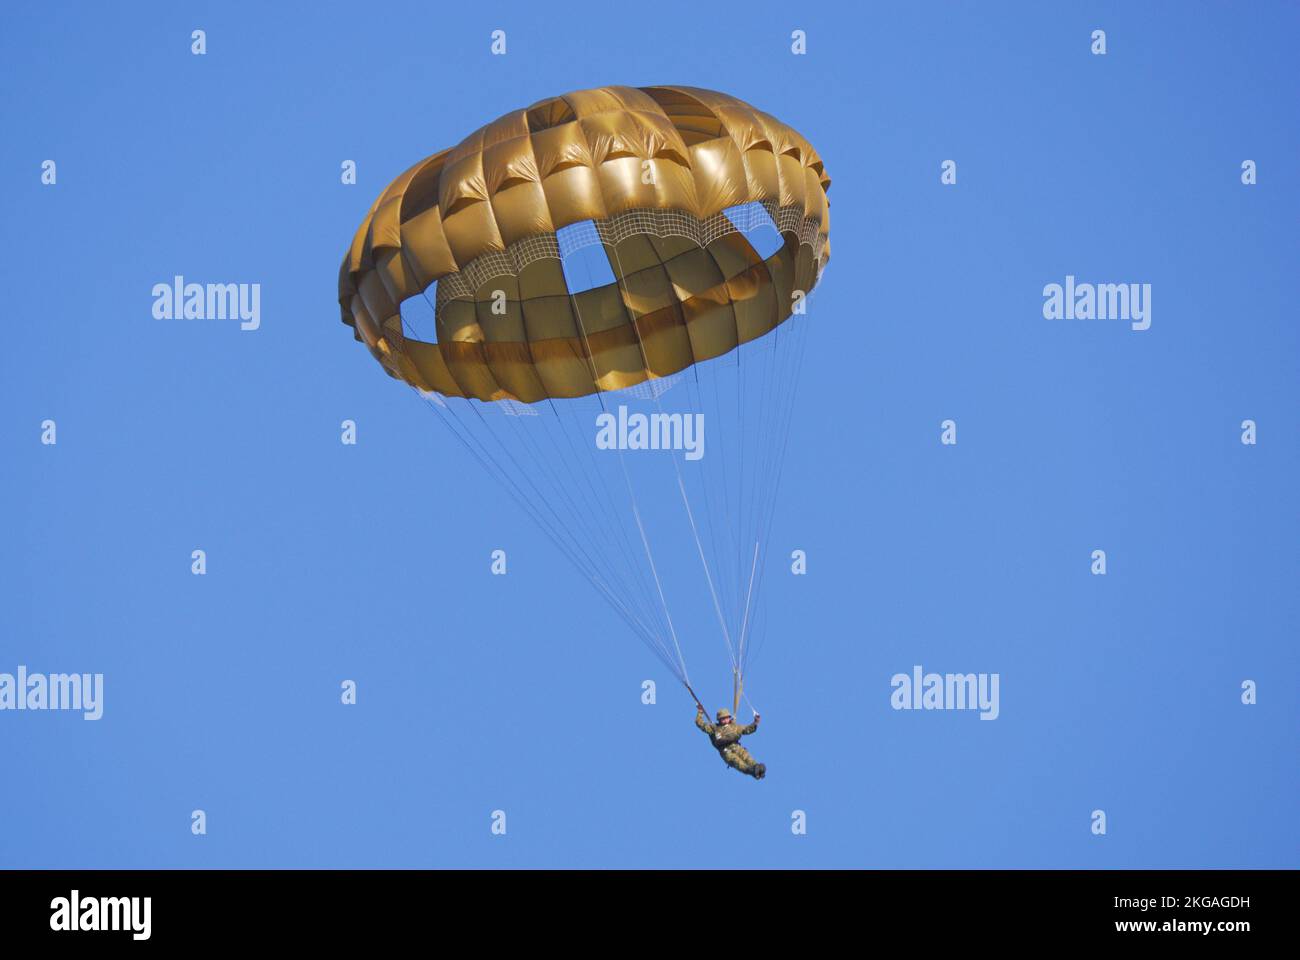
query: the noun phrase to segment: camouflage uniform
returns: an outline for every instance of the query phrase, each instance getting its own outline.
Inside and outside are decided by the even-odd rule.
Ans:
[[[707,722],[702,712],[696,712],[695,725],[708,735],[712,744],[728,766],[756,779],[761,779],[765,776],[766,766],[755,761],[750,754],[739,742],[741,737],[755,733],[757,729],[757,723],[741,726],[735,723],[729,715],[724,718],[720,710],[718,724]]]

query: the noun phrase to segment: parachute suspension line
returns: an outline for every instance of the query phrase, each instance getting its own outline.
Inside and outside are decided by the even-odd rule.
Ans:
[[[748,629],[750,604],[753,596],[754,580],[759,558],[759,544],[756,540],[749,582],[749,587],[744,610],[744,618],[742,622],[740,637],[741,660],[742,668],[744,664],[743,655],[746,634]]]
[[[610,601],[624,616],[625,620],[632,616],[640,626],[639,635],[654,634],[640,619],[632,614],[599,575],[600,568],[577,540],[570,534],[572,545],[568,545],[557,532],[565,529],[564,521],[532,482],[529,476],[497,434],[488,424],[471,399],[465,401],[475,413],[483,427],[483,434],[491,436],[503,453],[514,465],[517,475],[525,480],[531,488],[538,504],[547,507],[556,526],[556,531],[552,531],[542,519],[541,511],[533,507],[509,472],[502,467],[482,443],[480,445],[492,464],[495,475],[514,486],[517,491],[516,500],[552,540],[578,568]],[[452,405],[446,405],[447,409],[460,425],[460,420]],[[473,437],[474,433],[461,424],[461,428],[467,436]],[[423,296],[436,313],[436,306],[430,302],[426,291]],[[580,554],[586,565],[577,558]]]
[[[656,649],[654,635],[640,621],[633,617],[601,581],[586,570],[576,554],[548,525],[545,521],[530,505],[513,480],[494,463],[488,465],[491,456],[484,446],[481,453],[466,437],[472,437],[448,405],[447,409],[460,428],[454,427],[448,419],[443,416],[437,405],[426,397],[422,396],[452,433],[480,464],[484,471],[497,477],[515,501],[534,521],[552,541],[614,606],[616,611],[634,632],[646,641],[670,670],[676,670],[670,658]]]
[[[736,554],[736,568],[740,569],[745,531],[744,512],[745,461],[746,431],[744,413],[744,392],[745,376],[748,365],[738,346],[737,352],[736,401],[736,422],[738,426],[739,465],[737,471],[736,495],[737,525],[737,532],[735,548]],[[739,603],[739,594],[735,602]]]
[[[480,461],[486,471],[494,474],[503,481],[516,500],[556,545],[600,591],[610,598],[616,609],[630,623],[639,634],[649,633],[648,629],[620,603],[597,573],[591,561],[579,547],[572,546],[563,539],[531,505],[512,477],[500,467],[484,446],[484,452],[491,463],[485,462],[480,456]]]
[[[505,456],[511,463],[516,471],[518,476],[523,477],[539,502],[547,507],[558,529],[565,530],[564,520],[546,500],[510,450],[499,438],[483,417],[481,412],[471,399],[468,404],[482,425],[484,433],[490,435]],[[576,548],[586,561],[593,574],[600,569],[580,543],[574,539]]]
[[[736,393],[736,417],[739,453],[739,463],[736,480],[736,539],[734,547],[736,568],[741,569],[743,552],[747,529],[745,521],[746,452],[748,428],[745,415],[746,400],[745,387],[749,363],[738,347],[737,352]],[[740,584],[737,580],[735,604],[740,607]],[[743,653],[743,646],[738,652],[738,662]]]
[[[741,347],[737,349],[736,415],[740,433],[741,467],[737,482],[738,516],[736,525],[735,562],[736,571],[735,616],[737,635],[737,681],[735,685],[736,709],[744,692],[744,672],[748,662],[750,617],[757,578],[755,576],[769,490],[773,470],[774,444],[771,439],[778,416],[773,416],[769,408],[780,403],[783,393],[779,386],[779,374],[785,358],[782,348],[784,323],[777,323],[768,334],[753,341],[748,351]],[[754,546],[750,577],[742,579],[744,552],[751,542]],[[745,469],[745,445],[753,440],[755,464],[749,470]],[[757,408],[757,416],[746,417],[746,412],[752,407]],[[755,352],[766,353],[765,357],[754,357]],[[757,390],[757,398],[750,397]]]
[[[772,422],[776,419],[769,410],[783,395],[773,369],[780,367],[782,324],[778,324],[771,333],[775,341],[766,347],[767,357],[757,361],[758,377],[750,376],[751,390],[756,379],[759,392],[757,420],[754,427],[756,444],[756,464],[751,473],[754,479],[750,489],[748,507],[741,512],[740,539],[742,544],[753,541],[750,573],[744,590],[743,602],[738,598],[739,635],[733,709],[738,711],[742,697],[753,711],[753,706],[745,692],[745,670],[748,664],[750,616],[755,589],[764,517],[764,507],[772,473]],[[742,404],[742,411],[750,404]],[[738,544],[738,551],[744,547]]]
[[[676,451],[672,451],[672,459],[678,483],[710,591],[728,652],[734,670],[736,666],[736,657],[718,599],[693,513],[687,495]],[[631,324],[636,334],[644,368],[648,376],[650,369],[648,358],[638,324],[637,317],[633,315]],[[610,246],[618,268],[615,274],[616,283],[619,276],[626,277],[616,247]],[[657,409],[663,414],[662,404],[658,395],[651,391]],[[626,287],[620,284],[624,305],[629,303]]]
[[[717,471],[711,468],[710,461],[717,458],[702,458],[700,465],[703,475],[699,486],[703,489],[705,501],[705,516],[712,553],[713,565],[719,577],[718,589],[725,598],[729,595],[726,577],[731,565],[724,562],[724,553],[731,545],[730,510],[715,510],[713,490],[715,486]],[[704,416],[705,404],[704,394],[699,382],[699,367],[694,365],[695,382],[687,381],[694,407]],[[725,443],[721,459],[723,465],[722,506],[726,506],[725,472],[726,456]],[[723,527],[724,540],[720,548],[717,530],[718,525]],[[723,518],[718,524],[714,523],[715,511]],[[718,377],[714,376],[715,390]],[[722,431],[724,442],[726,431]]]
[[[794,361],[781,371],[782,383],[781,391],[783,396],[788,393],[786,408],[778,419],[774,447],[778,452],[776,456],[776,481],[768,494],[773,503],[762,511],[766,523],[765,530],[769,529],[774,513],[774,502],[779,492],[780,482],[783,473],[791,426],[799,382],[799,375],[807,342],[807,318],[801,318],[792,326],[796,327],[787,333],[787,339],[793,339],[795,343],[789,351]]]
[[[770,544],[770,532],[775,510],[775,501],[783,475],[785,462],[785,453],[788,446],[794,407],[800,381],[799,375],[810,334],[807,328],[810,322],[806,314],[800,316],[791,334],[797,342],[797,347],[791,351],[794,359],[786,372],[789,383],[790,395],[779,432],[780,442],[780,454],[777,458],[777,475],[769,495],[773,503],[766,512],[767,520],[762,535],[763,549],[758,561],[758,582],[760,592],[765,572],[767,548]]]
[[[628,493],[633,514],[674,646],[683,679],[689,682],[689,677],[662,584],[640,513],[639,504],[627,470],[624,452],[620,446],[618,453],[620,466]],[[594,355],[578,303],[570,297],[583,340],[584,348],[587,355],[597,398],[604,413],[610,413],[605,403],[604,392],[599,385],[599,374],[596,368]],[[591,281],[590,264],[585,264],[589,285]]]
[[[633,632],[643,639],[672,672],[677,672],[670,655],[657,635],[626,607],[600,577],[596,566],[576,542],[571,545],[549,524],[541,513],[528,500],[514,478],[498,464],[481,439],[476,446],[471,442],[475,436],[460,420],[453,406],[444,401],[432,402],[427,395],[420,394],[462,444],[477,459],[484,470],[497,478],[516,502],[574,565],[606,598]],[[439,407],[445,408],[458,427],[453,427],[450,420],[443,416]],[[487,427],[480,414],[480,421],[484,422],[485,429],[500,444],[499,438]],[[557,515],[556,522],[562,524]]]
[[[767,409],[772,393],[769,384],[772,359],[754,355],[755,350],[750,350],[748,358],[741,358],[742,367],[737,382],[737,415],[741,425],[742,469],[738,483],[739,509],[736,565],[738,570],[743,570],[743,550],[754,537],[755,503],[764,486],[764,470],[765,434],[771,429]],[[744,628],[738,641],[738,659],[742,678],[746,660]],[[737,608],[743,610],[745,604],[740,592],[742,587],[737,583]],[[780,327],[779,323],[770,334],[779,339]],[[766,348],[774,355],[778,347],[774,344]],[[755,349],[762,347],[761,340],[755,342]]]
[[[736,656],[713,582],[708,562],[706,558],[695,520],[686,491],[680,469],[674,452],[673,460],[676,468],[678,485],[696,543],[714,605],[723,634],[724,640],[733,665],[733,670],[737,669]]]
[[[718,525],[723,528],[722,542],[714,547],[714,568],[720,572],[718,590],[723,599],[729,629],[734,637],[741,613],[735,598],[740,594],[741,567],[731,561],[732,555],[740,553],[740,529],[737,512],[732,505],[728,471],[728,460],[731,455],[731,428],[714,434],[720,450],[722,463],[714,463],[706,467],[701,486],[705,492],[706,517],[711,537],[714,526],[714,498],[722,503]],[[727,425],[719,399],[718,382],[731,367],[718,367],[716,375],[711,377],[714,402],[712,413],[715,423]],[[699,406],[705,408],[707,403],[702,384],[699,393]]]
[[[460,422],[460,418],[450,406],[442,401],[436,403],[427,397],[422,397],[438,415],[452,432],[479,462],[485,472],[495,477],[506,486],[507,490],[531,518],[540,525],[546,534],[559,543],[558,534],[551,530],[546,521],[527,500],[512,477],[500,467],[482,442],[478,441],[477,446],[472,442],[473,434]],[[439,405],[446,408],[451,419],[456,422],[456,427],[438,410]],[[562,548],[568,553],[567,545]]]
[[[747,383],[750,390],[757,389],[759,406],[757,418],[749,417],[755,436],[750,448],[755,448],[751,454],[758,460],[763,452],[762,433],[765,422],[765,407],[769,391],[764,388],[764,381],[761,375],[761,359],[751,357],[752,362],[741,358],[744,368],[738,378],[738,412],[742,446],[749,440],[750,427],[746,423],[745,411],[750,407]],[[742,468],[741,476],[738,482],[739,502],[738,535],[736,549],[736,567],[743,570],[743,550],[749,538],[751,526],[749,519],[753,511],[753,502],[756,493],[762,482],[762,473],[755,464],[747,471]],[[745,654],[744,649],[744,630],[742,626],[738,642],[738,662],[743,670]],[[737,588],[737,604],[742,607],[739,582]],[[752,481],[746,490],[745,477],[750,477]],[[736,697],[738,702],[741,689],[737,686]],[[749,372],[750,366],[758,366],[757,370]],[[754,383],[756,376],[759,382],[755,388]]]
[[[756,465],[752,473],[755,479],[750,494],[748,508],[743,521],[743,533],[745,545],[753,541],[755,554],[751,564],[748,593],[742,605],[743,624],[739,641],[739,657],[742,673],[748,661],[748,620],[753,594],[760,543],[763,539],[763,532],[768,496],[771,488],[776,444],[773,440],[776,424],[785,411],[778,409],[774,415],[771,407],[779,405],[784,393],[779,375],[784,357],[785,323],[779,323],[771,332],[772,341],[767,347],[767,356],[758,361],[760,373],[758,377],[760,394],[758,418],[755,428],[757,442]]]
[[[554,475],[552,482],[561,496],[568,500],[584,543],[590,544],[596,553],[596,559],[600,561],[603,569],[613,580],[614,591],[632,604],[639,619],[654,623],[654,617],[646,615],[645,609],[636,603],[639,592],[629,589],[626,579],[621,574],[618,566],[602,547],[602,542],[587,525],[583,520],[582,511],[573,503],[568,488],[555,471],[549,470]],[[524,437],[523,446],[531,451],[532,461],[547,467],[546,460],[527,439],[530,425],[515,424],[515,430]],[[656,643],[662,647],[658,629],[655,629]],[[664,648],[665,655],[669,652]]]
[[[727,467],[729,458],[726,431],[723,431],[723,436],[719,439],[722,448],[721,469],[721,482],[718,488],[721,492],[720,498],[725,509],[724,524],[728,542],[723,547],[735,547],[738,553],[740,546],[740,532],[738,528],[733,532],[732,525],[732,505],[728,492],[730,488]],[[713,408],[718,420],[722,420],[721,411],[722,406],[718,386],[719,377],[712,377]],[[699,371],[695,370],[697,385],[699,384]],[[703,395],[703,387],[700,385],[701,399]],[[738,591],[740,582],[736,583]]]
[[[639,509],[626,468],[625,459],[621,449],[619,455],[620,465],[631,496],[631,506],[638,530],[640,534],[664,611],[683,675],[689,683],[689,678],[676,633],[673,627],[671,616],[654,560],[653,556],[641,518]]]
[[[699,465],[703,474],[699,487],[703,490],[705,502],[704,520],[706,525],[713,563],[712,569],[718,576],[717,587],[713,589],[715,608],[719,606],[717,595],[719,589],[723,596],[727,595],[725,579],[727,565],[722,562],[722,554],[719,548],[716,527],[713,521],[714,510],[708,464],[709,458],[705,457]],[[732,650],[730,642],[730,632],[726,624],[725,615],[719,608],[719,618],[723,626],[724,636],[728,641],[728,652]],[[710,570],[708,561],[704,560],[702,543],[697,533],[697,546],[701,552],[703,564],[707,578]],[[697,410],[703,411],[702,396],[692,393],[692,402]],[[678,476],[680,486],[683,479],[679,469]],[[735,656],[731,658],[734,668]],[[688,504],[688,517],[690,512]],[[688,379],[688,391],[690,386]]]
[[[742,634],[740,640],[742,669],[747,666],[752,652],[756,613],[754,603],[761,587],[763,567],[769,542],[768,529],[775,501],[771,491],[778,485],[772,478],[777,472],[773,465],[779,465],[780,458],[775,451],[779,451],[780,444],[775,440],[780,431],[779,422],[786,412],[779,409],[774,417],[769,411],[764,416],[778,423],[768,429],[760,445],[767,453],[763,463],[755,472],[763,478],[761,489],[754,491],[749,515],[751,520],[747,526],[753,545],[749,585],[744,603]],[[776,397],[784,397],[784,386],[779,379],[766,386],[766,391]]]
[[[629,596],[637,603],[639,611],[648,619],[656,622],[656,626],[664,635],[668,632],[660,610],[647,601],[652,592],[643,567],[635,561],[634,552],[621,516],[615,506],[606,485],[593,483],[591,477],[600,471],[591,445],[576,444],[584,449],[591,468],[590,472],[570,468],[570,474],[584,479],[593,501],[599,502],[608,526],[617,530],[619,542],[625,564],[637,586],[636,590],[629,590]],[[554,415],[557,430],[564,438],[576,462],[579,458],[576,452],[572,432],[566,429],[554,402],[547,399]]]
[[[532,438],[530,427],[533,421],[541,418],[528,418],[529,423],[523,423],[525,417],[508,417],[520,445],[528,451],[531,463],[536,463],[547,475],[560,496],[567,502],[581,534],[583,542],[590,544],[602,566],[615,582],[614,586],[632,601],[637,593],[629,588],[617,565],[602,547],[601,541],[586,521],[584,513],[574,500],[571,490],[577,483],[566,483],[557,470]],[[565,464],[571,482],[574,478],[572,468]],[[639,615],[644,616],[644,610],[639,610]]]
[[[579,550],[586,559],[591,572],[586,574],[593,583],[597,583],[608,599],[618,607],[626,610],[626,606],[616,599],[614,592],[608,587],[598,575],[597,571],[600,569],[587,553],[579,545]],[[498,444],[515,465],[521,475],[526,475],[510,451],[500,441],[493,432],[494,439],[496,439]],[[539,501],[545,502],[545,499],[530,481],[530,486],[533,486],[534,494],[538,497]],[[679,651],[679,661],[684,676],[685,670],[684,664],[681,660]],[[475,406],[475,411],[482,422],[482,415]],[[556,515],[557,522],[563,527],[563,521]],[[647,632],[651,632],[642,624],[643,629]],[[485,429],[488,429],[485,420],[484,422]],[[551,513],[556,513],[552,507]]]
[[[754,601],[759,595],[764,560],[769,543],[768,528],[775,507],[775,495],[783,453],[777,440],[783,420],[789,408],[787,385],[782,377],[788,358],[790,334],[787,321],[776,328],[765,380],[761,426],[763,433],[760,444],[761,463],[755,473],[762,481],[752,493],[750,521],[746,528],[753,545],[749,585],[744,604],[741,650],[742,670],[748,665],[752,652],[752,634],[755,624]]]
[[[746,547],[760,540],[778,451],[774,438],[785,410],[780,409],[786,395],[780,375],[787,354],[786,343],[789,339],[787,322],[778,323],[773,329],[766,351],[767,355],[761,362],[759,416],[756,431],[758,438],[756,482],[750,494],[749,512],[746,521]]]
[[[626,466],[624,454],[621,447],[618,451],[620,465],[628,492],[634,517],[650,567],[676,652],[682,676],[685,682],[689,683],[689,677],[676,632],[672,622],[671,614],[654,561],[653,554],[641,518],[636,496]],[[577,302],[571,297],[575,314],[583,340],[584,350],[587,355],[597,396],[603,412],[608,413],[603,394],[598,382],[599,376],[595,366],[595,360]]]

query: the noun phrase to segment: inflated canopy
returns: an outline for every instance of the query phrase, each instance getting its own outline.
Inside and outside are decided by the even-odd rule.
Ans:
[[[508,113],[406,171],[384,190],[361,225],[343,262],[338,285],[342,316],[390,374],[423,391],[454,397],[532,402],[624,388],[672,374],[760,337],[788,318],[800,292],[810,292],[829,255],[828,177],[814,148],[795,130],[735,97],[694,87],[611,87],[572,92]],[[588,222],[579,232],[604,248],[615,282],[572,291],[562,266],[567,228]],[[780,249],[761,257],[727,211],[756,203],[782,236]],[[402,303],[427,297],[436,318],[436,339],[416,339],[403,324]]]

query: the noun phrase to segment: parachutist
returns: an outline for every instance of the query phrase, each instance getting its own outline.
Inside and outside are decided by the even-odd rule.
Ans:
[[[467,453],[485,467],[677,680],[690,690],[689,671],[658,572],[671,566],[694,570],[697,553],[733,670],[732,710],[739,710],[771,523],[805,337],[812,336],[807,304],[829,258],[829,176],[815,147],[797,130],[733,95],[696,87],[613,85],[544,98],[501,115],[408,168],[389,183],[346,244],[338,275],[339,316],[388,375],[415,389]],[[729,713],[715,725],[698,719],[726,764],[759,780],[766,772],[738,742],[758,726],[733,723]],[[467,492],[454,508],[465,513],[492,508]],[[668,524],[679,493],[693,545],[680,524]],[[722,465],[702,471],[707,420],[711,461]],[[672,450],[671,456],[623,456],[637,450]],[[538,626],[559,639],[567,635],[558,623]]]
[[[717,724],[711,724],[705,720],[702,706],[697,705],[696,726],[710,737],[711,742],[725,763],[740,772],[760,780],[765,777],[766,768],[764,764],[756,762],[745,748],[738,743],[741,737],[755,733],[761,718],[756,712],[752,724],[742,726],[734,722],[730,711],[724,708],[717,712]]]

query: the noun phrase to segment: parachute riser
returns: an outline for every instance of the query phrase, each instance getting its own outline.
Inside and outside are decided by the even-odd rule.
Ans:
[[[740,716],[740,701],[745,692],[745,680],[741,678],[740,674],[732,674],[732,681],[733,694],[732,699],[732,717]],[[695,701],[695,705],[704,713],[708,713],[703,704],[699,700],[690,684],[682,680],[681,684],[689,694],[691,699]],[[750,699],[745,699],[747,705]],[[749,708],[753,710],[753,704]]]
[[[684,686],[701,712],[708,713],[688,682],[683,681]]]

